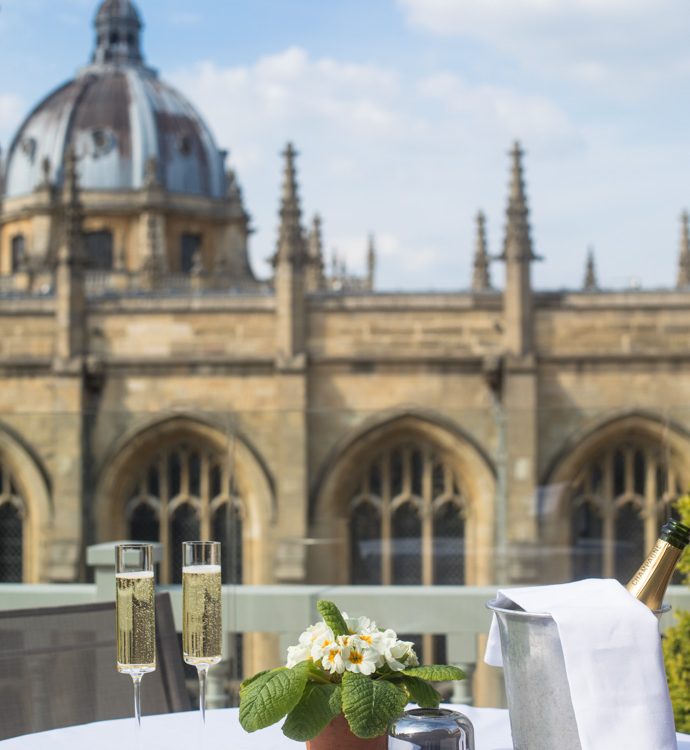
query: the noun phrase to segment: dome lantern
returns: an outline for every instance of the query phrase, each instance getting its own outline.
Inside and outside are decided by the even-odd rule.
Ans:
[[[142,24],[140,16],[131,0],[104,0],[96,15],[94,23],[96,31],[96,46],[92,59],[93,64],[141,64],[143,60],[141,49],[141,36]]]

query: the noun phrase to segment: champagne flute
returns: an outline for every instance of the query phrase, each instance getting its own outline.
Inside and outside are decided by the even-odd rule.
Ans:
[[[117,670],[132,677],[134,688],[134,709],[137,725],[141,726],[141,699],[140,688],[143,675],[156,669],[153,550],[151,544],[124,544],[116,546],[116,601],[117,645]]]
[[[208,669],[221,660],[222,627],[221,622],[221,546],[219,542],[183,542],[183,651],[185,663],[197,667],[199,682],[199,704],[202,720],[205,724],[206,700],[206,685]]]

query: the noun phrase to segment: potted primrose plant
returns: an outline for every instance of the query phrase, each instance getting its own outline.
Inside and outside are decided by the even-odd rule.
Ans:
[[[298,644],[289,648],[286,666],[259,673],[243,682],[240,692],[240,723],[246,731],[251,732],[264,728],[286,717],[282,730],[287,737],[307,744],[308,750],[383,750],[386,746],[386,733],[389,722],[401,714],[409,701],[425,708],[436,708],[442,698],[430,682],[464,679],[461,668],[442,665],[420,666],[411,642],[399,640],[394,630],[383,630],[366,617],[351,618],[330,601],[319,601],[317,607],[323,621],[309,627],[301,634]]]

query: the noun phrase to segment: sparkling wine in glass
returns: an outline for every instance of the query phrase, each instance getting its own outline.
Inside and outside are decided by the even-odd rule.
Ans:
[[[117,641],[117,670],[132,677],[134,685],[134,709],[137,725],[141,725],[141,701],[140,688],[143,675],[156,669],[153,549],[151,544],[126,544],[116,546],[116,619]]]
[[[210,668],[221,660],[222,627],[221,616],[221,546],[219,542],[183,542],[183,650],[185,663],[196,667],[199,679],[199,703],[202,720],[205,723],[207,673]]]

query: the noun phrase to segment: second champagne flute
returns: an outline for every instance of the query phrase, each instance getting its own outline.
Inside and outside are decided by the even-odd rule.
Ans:
[[[221,614],[221,546],[219,542],[183,542],[183,650],[185,663],[197,667],[199,682],[199,703],[202,719],[205,723],[206,697],[206,679],[209,668],[221,660],[222,629]]]

